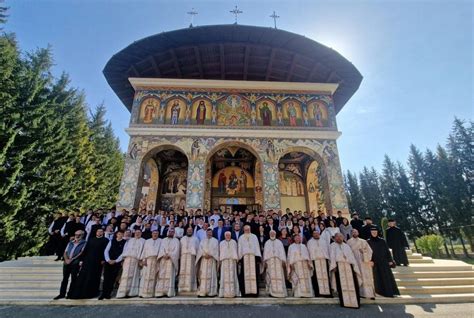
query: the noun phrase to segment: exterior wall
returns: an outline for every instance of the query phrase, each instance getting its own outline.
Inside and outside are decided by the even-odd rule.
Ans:
[[[140,172],[144,161],[154,152],[168,147],[181,150],[188,158],[188,178],[186,202],[187,209],[206,208],[206,177],[207,161],[216,150],[226,145],[243,145],[257,156],[257,162],[261,164],[261,171],[263,182],[263,208],[277,210],[281,208],[278,161],[285,154],[292,151],[303,151],[317,160],[325,169],[328,182],[326,194],[328,205],[334,212],[338,210],[348,213],[348,208],[344,191],[336,140],[340,134],[337,130],[332,96],[328,92],[292,91],[262,89],[254,91],[240,89],[226,90],[215,88],[198,89],[194,86],[186,89],[155,87],[137,87],[128,132],[131,135],[117,207],[129,209],[138,207],[139,197],[138,191]],[[276,113],[290,101],[300,107],[296,117],[291,119],[288,111],[283,126],[279,125]],[[248,118],[229,118],[234,102],[230,96],[239,96],[240,100],[238,107],[246,107]],[[325,120],[319,123],[312,107],[307,106],[316,104],[327,107],[324,112]],[[202,100],[206,102],[206,114],[200,122],[195,106]],[[176,105],[177,99],[182,107],[172,123],[170,105]],[[272,104],[272,116],[265,116],[261,106],[264,101]],[[308,111],[312,110],[312,120],[305,123]],[[216,108],[221,112],[213,113]]]

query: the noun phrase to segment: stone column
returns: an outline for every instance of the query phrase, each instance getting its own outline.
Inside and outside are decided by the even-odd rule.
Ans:
[[[199,160],[189,161],[188,166],[187,184],[186,199],[186,209],[203,209],[204,201],[204,189],[205,181],[206,167],[204,162]]]
[[[271,209],[276,210],[280,209],[280,196],[279,185],[278,162],[263,161],[263,181],[264,201],[264,205],[263,209],[267,210]]]
[[[342,211],[343,215],[347,217],[349,216],[349,211],[348,207],[347,198],[345,192],[342,173],[338,153],[336,142],[332,140],[324,149],[324,154],[326,163],[327,171],[327,175],[329,187],[329,192],[331,204],[331,208],[334,216],[338,210]]]
[[[118,209],[131,209],[135,207],[135,203],[142,159],[143,154],[141,140],[132,137],[129,142],[129,146],[125,161],[122,179],[119,190],[119,197],[116,205]]]

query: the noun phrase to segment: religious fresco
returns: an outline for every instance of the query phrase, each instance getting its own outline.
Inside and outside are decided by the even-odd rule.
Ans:
[[[324,176],[321,167],[317,161],[312,161],[308,168],[308,171],[306,184],[308,193],[308,199],[309,209],[311,212],[315,212],[319,211],[326,212],[325,200],[324,195],[324,188],[322,185]]]
[[[241,168],[235,167],[226,167],[216,172],[212,180],[212,190],[214,195],[231,196],[254,196],[254,184],[253,177],[245,170]]]
[[[173,98],[168,101],[167,105],[166,116],[165,122],[170,124],[173,125],[184,124],[186,118],[190,118],[188,116],[190,112],[189,108],[184,100],[180,98]]]
[[[336,128],[334,104],[330,95],[322,94],[272,93],[259,92],[255,93],[217,91],[168,90],[164,91],[154,90],[140,90],[136,92],[132,112],[131,124],[170,125],[214,126],[237,127],[243,126],[250,127],[264,127],[269,129],[286,128],[310,128],[315,129]]]
[[[250,149],[258,155],[257,162],[261,162],[261,174],[263,182],[260,186],[255,180],[255,188],[262,187],[263,209],[280,209],[279,170],[278,161],[284,154],[294,151],[302,152],[319,159],[322,164],[323,177],[328,188],[325,198],[326,205],[334,211],[340,210],[347,211],[347,201],[345,195],[337,148],[335,140],[295,139],[273,138],[235,138],[195,137],[133,136],[130,141],[128,153],[125,163],[124,173],[120,189],[120,199],[117,206],[132,207],[138,203],[137,196],[138,177],[142,160],[146,154],[158,147],[172,147],[181,149],[189,161],[187,175],[186,208],[204,208],[206,171],[209,172],[208,162],[210,152],[228,145],[244,145]],[[210,202],[210,196],[206,195],[206,207]]]
[[[221,126],[247,126],[251,124],[251,110],[250,103],[240,95],[232,94],[218,101],[217,111],[218,115],[217,123]]]
[[[156,163],[154,159],[150,159],[144,164],[142,174],[143,176],[141,190],[141,198],[139,204],[139,210],[152,211],[155,209],[159,180],[158,168]]]
[[[186,208],[202,209],[203,205],[203,191],[205,175],[205,167],[204,163],[199,163],[191,162],[189,166],[188,173],[188,184],[187,188],[188,190],[186,196]]]
[[[305,193],[303,179],[299,176],[293,173],[285,171],[279,171],[279,181],[280,195],[285,196],[304,197]]]

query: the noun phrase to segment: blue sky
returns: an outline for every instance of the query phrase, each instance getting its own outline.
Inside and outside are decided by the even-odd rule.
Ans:
[[[128,135],[123,131],[128,125],[129,113],[107,84],[102,73],[103,68],[110,57],[134,41],[156,33],[187,27],[190,20],[186,14],[193,6],[199,13],[195,19],[195,25],[225,24],[234,22],[230,12],[236,4],[244,12],[239,18],[239,24],[273,26],[273,21],[269,16],[274,9],[281,17],[278,21],[278,28],[304,35],[338,51],[356,66],[364,77],[360,88],[337,116],[339,130],[343,133],[338,142],[343,170],[359,171],[365,166],[373,166],[380,170],[385,153],[395,160],[406,161],[411,142],[422,149],[435,147],[439,143],[444,144],[455,116],[464,119],[474,119],[473,81],[474,67],[473,57],[474,1],[377,1],[373,0],[323,1],[218,1],[72,0],[6,0],[10,17],[5,29],[16,33],[22,49],[31,50],[51,44],[55,61],[54,74],[69,73],[73,85],[85,91],[89,105],[94,107],[103,101],[107,107],[108,115],[124,150],[128,144]]]

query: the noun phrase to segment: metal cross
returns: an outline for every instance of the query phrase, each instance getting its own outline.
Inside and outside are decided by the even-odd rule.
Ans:
[[[191,16],[190,28],[191,27],[193,27],[194,17],[195,16],[199,13],[196,11],[195,10],[193,7],[192,10],[186,13]]]
[[[235,24],[237,24],[238,14],[240,14],[244,12],[240,10],[239,10],[237,6],[236,5],[234,9],[229,12],[233,14],[234,14],[235,18]]]
[[[272,17],[274,21],[274,26],[275,30],[277,28],[276,23],[276,19],[280,18],[280,16],[276,15],[276,13],[274,10],[272,15],[270,15],[271,19]]]

